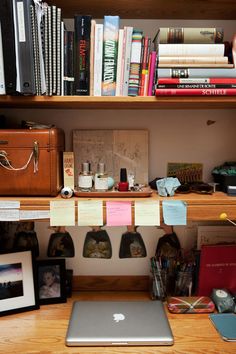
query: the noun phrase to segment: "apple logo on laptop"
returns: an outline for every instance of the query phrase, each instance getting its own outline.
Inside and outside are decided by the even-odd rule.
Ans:
[[[125,315],[121,313],[114,313],[113,316],[114,321],[117,323],[120,321],[123,321],[125,319]]]

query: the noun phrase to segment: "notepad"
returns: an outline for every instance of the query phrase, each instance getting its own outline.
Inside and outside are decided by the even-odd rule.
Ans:
[[[212,322],[214,326],[221,336],[225,341],[236,341],[236,314],[230,313],[223,313],[219,314],[210,314],[209,317]]]

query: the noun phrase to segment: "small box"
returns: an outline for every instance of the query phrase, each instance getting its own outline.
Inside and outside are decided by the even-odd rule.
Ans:
[[[204,296],[192,296],[190,297],[168,297],[167,300],[167,304],[168,310],[172,313],[209,313],[214,312],[215,308],[215,306],[213,302],[210,297]]]
[[[0,134],[0,196],[56,196],[62,187],[62,159],[65,143],[65,135],[63,130],[58,128],[52,128],[48,129],[1,129]]]
[[[64,183],[64,187],[70,187],[73,191],[74,189],[74,153],[72,152],[64,152],[63,155],[63,169]]]
[[[227,190],[228,186],[236,186],[236,176],[224,175],[218,174],[212,173],[214,180],[215,183],[219,183],[220,189],[222,191],[226,193],[227,193]]]

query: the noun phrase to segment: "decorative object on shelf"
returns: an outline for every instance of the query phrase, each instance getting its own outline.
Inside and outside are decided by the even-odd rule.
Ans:
[[[67,187],[72,189],[73,191],[74,189],[74,154],[73,152],[69,152],[65,151],[67,152],[63,152],[63,177],[64,187]]]
[[[93,175],[91,169],[91,163],[87,161],[88,162],[83,162],[81,165],[81,172],[79,173],[78,180],[78,188],[82,191],[88,192],[91,191],[93,184]]]
[[[38,309],[39,305],[38,290],[35,275],[35,267],[34,258],[31,251],[24,251],[22,252],[14,252],[0,255],[0,316],[6,315],[14,313]]]
[[[107,231],[98,226],[94,227],[92,227],[92,231],[88,231],[85,238],[83,250],[83,257],[88,258],[104,258],[108,259],[112,257],[112,251],[111,242],[109,237]]]
[[[208,194],[213,194],[214,190],[214,186],[213,186],[210,184],[202,182],[198,182],[194,183],[185,183],[180,185],[175,191],[175,193],[185,194],[189,193]]]
[[[71,187],[64,186],[66,187],[63,187],[60,194],[61,194],[61,197],[67,199],[72,197],[74,193],[73,189],[69,188]]]
[[[51,259],[49,260],[38,260],[37,263],[38,287],[39,295],[39,300],[40,304],[62,303],[66,302],[66,280],[65,259]]]
[[[34,229],[34,222],[30,221],[25,221],[27,222],[19,222],[17,226],[13,245],[13,249],[16,251],[24,251],[31,250],[33,255],[36,257],[40,256],[39,255],[39,246],[38,242],[37,235]]]
[[[121,238],[119,254],[119,258],[137,258],[146,257],[147,255],[145,244],[141,235],[138,231],[137,233],[137,227],[133,226],[127,226],[127,230],[124,234],[123,233]]]
[[[125,165],[128,175],[130,172],[135,173],[136,183],[147,185],[148,181],[148,146],[149,134],[148,130],[142,129],[134,129],[130,130],[120,129],[122,130],[114,129],[92,129],[88,130],[84,129],[78,130],[73,130],[73,149],[75,156],[75,175],[76,181],[81,164],[85,161],[89,160],[92,165],[92,170],[96,169],[99,162],[104,162],[106,166],[106,171],[108,175],[113,177],[116,183],[118,183],[120,179],[120,169]]]
[[[105,170],[105,165],[103,162],[99,162],[97,168],[97,173],[95,174],[94,185],[95,190],[100,191],[107,191],[109,187],[108,184],[108,175]]]
[[[202,181],[203,165],[204,164],[198,163],[187,163],[169,162],[167,165],[167,176],[170,177],[177,177],[181,184],[185,183],[189,183],[198,182]]]
[[[129,187],[129,183],[127,181],[127,172],[126,168],[121,168],[120,171],[120,182],[118,184],[118,190],[121,191],[128,191]]]
[[[73,241],[71,236],[68,231],[66,231],[65,227],[60,226],[62,227],[54,227],[54,231],[55,231],[50,237],[48,246],[47,255],[49,257],[74,257],[75,253]]]
[[[174,196],[176,190],[180,185],[178,178],[171,177],[167,177],[157,180],[156,182],[158,194],[161,196]]]

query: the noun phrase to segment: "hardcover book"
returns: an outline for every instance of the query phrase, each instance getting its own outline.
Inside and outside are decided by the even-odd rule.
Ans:
[[[92,17],[89,15],[75,15],[75,44],[74,61],[75,65],[74,69],[75,77],[75,95],[89,95],[90,89],[90,43],[91,23]]]
[[[116,90],[116,76],[117,68],[118,46],[119,24],[120,19],[119,16],[104,16],[104,21],[103,44],[103,63],[102,86],[102,96],[115,96]]]
[[[232,245],[203,245],[201,249],[200,261],[199,278],[197,294],[203,296],[210,296],[213,288],[225,288],[234,293],[236,292],[236,244]]]
[[[139,84],[140,68],[141,64],[141,60],[142,40],[142,36],[143,32],[139,30],[135,29],[134,28],[132,36],[131,55],[130,71],[129,76],[128,95],[131,96],[138,96]]]
[[[159,28],[158,32],[154,40],[158,40],[159,43],[203,43],[207,44],[218,43],[222,43],[224,36],[224,32],[222,28],[200,28],[188,27],[190,28],[184,27],[168,27],[166,28]]]
[[[101,96],[102,77],[103,57],[103,24],[96,24],[95,27],[95,33],[94,54],[94,80],[93,82],[94,88],[93,92],[94,96]]]
[[[223,43],[215,44],[195,44],[191,43],[193,44],[159,44],[158,47],[158,53],[159,57],[164,56],[218,56],[224,56],[225,46]]]
[[[160,78],[213,78],[236,78],[236,69],[234,68],[157,68],[157,77]]]

